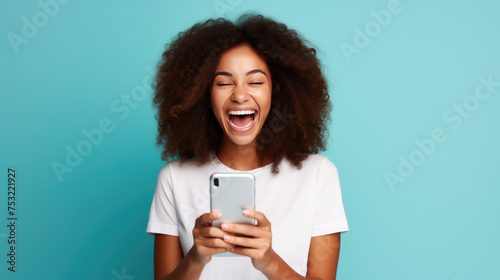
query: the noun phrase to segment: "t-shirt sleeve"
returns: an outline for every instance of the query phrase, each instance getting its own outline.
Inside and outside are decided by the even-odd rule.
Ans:
[[[338,171],[336,167],[329,159],[325,157],[321,164],[319,169],[317,191],[315,214],[312,236],[319,236],[339,232],[343,233],[349,230],[347,221],[343,205],[342,197],[339,179]]]
[[[160,170],[158,177],[157,183],[150,211],[146,232],[152,235],[157,233],[177,236],[179,235],[178,230],[177,215],[175,205],[171,173],[171,169],[168,163]]]

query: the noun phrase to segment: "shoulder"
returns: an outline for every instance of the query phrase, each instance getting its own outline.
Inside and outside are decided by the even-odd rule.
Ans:
[[[338,176],[337,168],[333,162],[327,157],[323,155],[315,154],[308,154],[306,159],[301,162],[301,166],[299,169],[295,166],[288,160],[284,160],[283,165],[280,166],[280,172],[286,176],[293,174],[300,176],[313,176],[321,180],[321,178],[327,178],[331,176]]]
[[[173,160],[168,162],[162,167],[160,171],[160,175],[167,175],[173,173],[179,173],[189,172],[193,170],[194,169],[199,169],[199,168],[210,164],[208,163],[202,164],[199,160],[195,159],[184,159],[182,160]]]
[[[181,161],[179,160],[174,160],[166,163],[160,170],[158,176],[158,180],[165,182],[171,182],[173,175],[174,174],[178,174],[183,172],[183,168],[181,168]]]
[[[310,154],[307,159],[303,163],[303,168],[307,170],[308,174],[314,174],[318,185],[327,185],[332,181],[339,181],[339,176],[338,171],[336,166],[327,156],[316,154]]]
[[[159,178],[164,180],[175,181],[187,179],[194,179],[201,176],[204,178],[209,173],[213,173],[217,168],[217,164],[212,158],[207,162],[202,163],[197,159],[185,159],[181,160],[173,160],[168,162],[163,166],[159,172]]]
[[[337,170],[336,165],[327,157],[323,155],[317,154],[309,154],[307,158],[302,162],[302,168],[311,168],[315,170],[318,170],[318,172],[325,173],[335,172],[336,174]]]

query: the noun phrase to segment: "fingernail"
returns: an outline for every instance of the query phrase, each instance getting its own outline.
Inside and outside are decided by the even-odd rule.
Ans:
[[[220,218],[221,217],[221,213],[219,212],[217,212],[214,214],[215,218]]]
[[[222,224],[221,227],[223,230],[227,230],[228,229],[228,225],[226,224]]]
[[[229,241],[231,241],[232,237],[228,235],[224,235],[224,240]]]
[[[243,210],[243,214],[246,215],[250,215],[250,211],[248,210]]]

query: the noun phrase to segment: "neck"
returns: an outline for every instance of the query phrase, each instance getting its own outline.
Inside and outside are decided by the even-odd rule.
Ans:
[[[272,159],[266,159],[263,164],[260,163],[259,158],[257,153],[257,149],[256,140],[246,145],[237,145],[224,135],[221,145],[217,152],[217,156],[220,162],[232,169],[242,171],[246,171],[255,169],[263,166],[267,164],[272,162]]]

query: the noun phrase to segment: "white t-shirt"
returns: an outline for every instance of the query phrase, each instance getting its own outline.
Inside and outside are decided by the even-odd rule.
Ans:
[[[288,265],[298,273],[305,276],[307,271],[307,261],[311,237],[340,232],[345,232],[349,230],[344,210],[337,168],[326,156],[311,154],[302,164],[302,169],[298,169],[285,158],[279,166],[280,173],[276,176],[271,172],[272,164],[249,171],[238,171],[225,166],[214,155],[209,163],[200,165],[194,161],[189,161],[182,164],[178,161],[169,162],[160,170],[152,203],[146,232],[153,235],[157,233],[178,236],[185,256],[193,245],[192,231],[197,217],[204,213],[210,212],[209,179],[211,174],[217,172],[248,172],[254,174],[256,184],[255,209],[263,213],[271,223],[273,249]],[[226,257],[218,257],[214,255],[211,261],[205,267],[199,279],[267,279],[262,273],[254,268],[249,257],[244,256]]]

